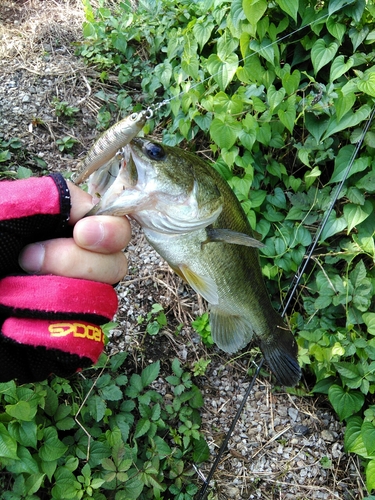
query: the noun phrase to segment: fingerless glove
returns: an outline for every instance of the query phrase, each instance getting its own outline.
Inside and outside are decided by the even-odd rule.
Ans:
[[[104,339],[100,325],[110,321],[117,310],[117,295],[110,285],[92,281],[48,275],[44,276],[24,275],[18,263],[18,255],[26,244],[53,238],[71,236],[72,230],[68,224],[70,209],[70,194],[65,181],[59,173],[46,177],[15,181],[0,181],[0,382],[16,379],[22,383],[41,380],[54,373],[60,376],[67,376],[96,362],[103,349]]]

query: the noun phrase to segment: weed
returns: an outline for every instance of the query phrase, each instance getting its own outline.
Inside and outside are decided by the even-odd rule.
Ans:
[[[211,363],[211,360],[209,359],[200,358],[200,359],[193,363],[193,372],[194,376],[200,376],[205,375],[206,372],[209,364]]]
[[[65,136],[61,138],[56,140],[56,144],[58,145],[58,149],[62,152],[64,152],[71,153],[73,148],[78,142],[77,140],[69,136]]]
[[[54,106],[55,110],[56,116],[66,118],[69,124],[73,124],[74,122],[74,117],[80,110],[78,107],[70,105],[69,103],[65,101],[60,101],[56,96],[52,101],[52,105]]]
[[[192,325],[195,330],[200,336],[202,340],[202,341],[206,346],[210,346],[214,344],[211,334],[211,328],[209,322],[209,317],[208,313],[204,313],[203,315],[197,317],[192,323]]]
[[[167,319],[163,307],[157,303],[152,305],[151,312],[147,313],[146,317],[138,316],[137,320],[138,324],[142,324],[145,322],[147,323],[146,327],[146,331],[149,335],[154,336],[158,334],[167,324]]]

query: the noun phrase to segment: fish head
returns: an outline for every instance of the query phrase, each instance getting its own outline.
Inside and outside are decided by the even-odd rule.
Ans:
[[[135,138],[126,146],[122,150],[123,157],[120,170],[116,179],[104,194],[99,203],[92,213],[114,215],[130,215],[135,219],[145,228],[166,233],[183,233],[195,230],[212,224],[218,218],[223,206],[223,200],[222,195],[208,169],[201,168],[203,161],[196,156],[178,148],[163,145],[159,143],[141,138]]]
[[[137,130],[138,133],[141,129],[142,129],[146,122],[150,117],[150,112],[147,108],[147,110],[143,110],[139,112],[135,112],[128,116],[127,119],[122,121],[124,130],[124,132],[126,132],[130,129],[131,130]]]

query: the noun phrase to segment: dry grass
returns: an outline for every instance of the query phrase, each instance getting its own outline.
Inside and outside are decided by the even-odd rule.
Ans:
[[[70,74],[77,71],[77,65],[84,66],[78,61],[73,60],[66,64],[66,57],[60,57],[67,52],[73,56],[74,50],[70,44],[81,37],[82,25],[84,14],[80,0],[54,0],[42,3],[38,0],[31,0],[16,2],[3,0],[0,9],[0,18],[2,22],[0,26],[0,58],[4,62],[3,71],[13,72],[18,69],[25,69],[31,73],[42,75],[47,71],[53,74]],[[49,61],[45,57],[46,52],[52,53]]]

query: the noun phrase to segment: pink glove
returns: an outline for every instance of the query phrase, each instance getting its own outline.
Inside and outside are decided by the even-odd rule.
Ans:
[[[29,382],[43,379],[52,373],[62,376],[67,376],[96,362],[103,349],[103,333],[99,325],[111,320],[117,309],[117,295],[110,285],[87,280],[46,275],[42,276],[24,275],[18,263],[19,253],[27,244],[47,239],[72,236],[72,228],[68,226],[70,207],[70,194],[64,179],[59,173],[50,176],[17,181],[0,181],[0,382],[16,378],[21,382]]]

